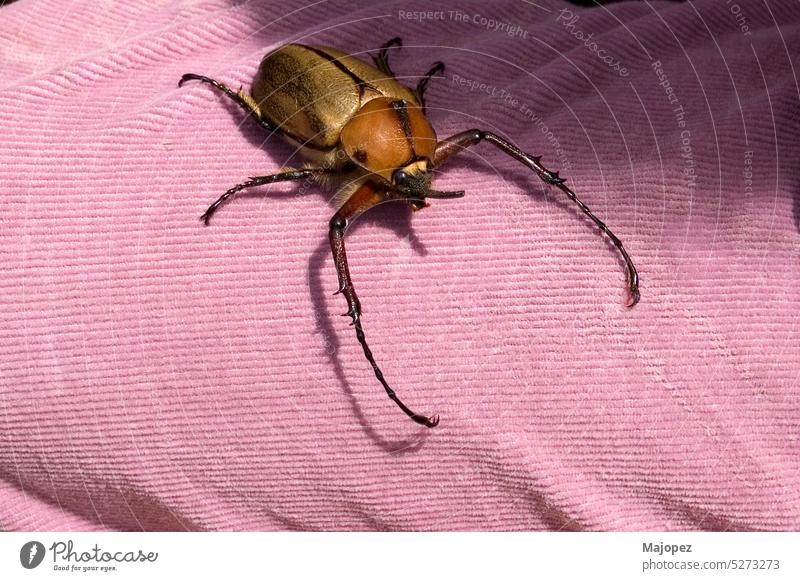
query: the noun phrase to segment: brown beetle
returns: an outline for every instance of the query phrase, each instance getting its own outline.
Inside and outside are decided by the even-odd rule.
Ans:
[[[481,141],[490,143],[534,171],[545,183],[561,189],[611,240],[625,260],[631,307],[639,301],[637,271],[621,242],[565,184],[565,180],[542,166],[540,157],[530,155],[493,133],[477,129],[468,130],[439,141],[425,114],[424,91],[431,77],[444,70],[444,63],[437,62],[412,91],[400,84],[388,64],[388,49],[402,44],[399,37],[386,42],[374,58],[375,67],[332,48],[294,44],[285,45],[266,55],[261,63],[249,96],[205,76],[186,74],[180,79],[179,86],[189,79],[212,84],[241,106],[263,127],[280,135],[299,150],[312,164],[302,169],[284,171],[274,175],[254,177],[228,190],[208,208],[201,218],[206,224],[222,203],[242,189],[282,181],[311,179],[337,188],[335,199],[337,211],[330,221],[330,241],[339,281],[339,292],[345,295],[359,342],[378,379],[391,399],[415,422],[430,427],[438,425],[439,417],[416,414],[401,401],[387,383],[366,341],[362,326],[360,304],[351,280],[344,245],[344,233],[350,223],[364,212],[382,202],[402,201],[416,210],[426,207],[430,198],[456,198],[464,195],[464,191],[442,192],[431,189],[432,171],[454,154]]]

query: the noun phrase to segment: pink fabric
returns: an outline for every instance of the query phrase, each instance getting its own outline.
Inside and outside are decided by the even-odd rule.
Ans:
[[[798,363],[800,359],[798,79],[789,56],[800,54],[800,14],[795,1],[735,5],[717,1],[622,3],[586,9],[555,1],[459,2],[460,13],[414,21],[406,13],[431,9],[426,2],[319,3],[138,0],[134,2],[21,0],[0,9],[0,232],[3,254],[0,302],[0,528],[11,530],[495,529],[500,530],[780,530],[800,528]],[[197,217],[223,190],[251,176],[299,163],[292,149],[266,133],[210,88],[197,83],[176,87],[182,73],[195,72],[247,87],[263,53],[288,41],[317,43],[356,53],[371,50],[399,34],[406,45],[391,55],[392,66],[412,86],[436,59],[447,62],[445,77],[429,83],[429,115],[441,138],[472,126],[497,130],[561,174],[624,242],[642,275],[642,302],[625,308],[624,272],[615,250],[568,200],[489,145],[479,145],[441,169],[437,189],[466,189],[465,199],[436,201],[419,214],[387,204],[361,219],[347,235],[351,269],[363,306],[366,335],[389,381],[411,408],[443,418],[434,431],[414,425],[392,404],[376,381],[345,318],[327,242],[328,194],[296,196],[297,186],[285,185],[237,197],[204,228]]]

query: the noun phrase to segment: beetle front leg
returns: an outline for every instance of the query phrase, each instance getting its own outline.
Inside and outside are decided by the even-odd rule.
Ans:
[[[415,413],[404,404],[388,384],[382,372],[375,361],[373,354],[366,341],[361,321],[361,307],[350,276],[344,242],[345,230],[354,219],[367,210],[382,201],[389,200],[387,196],[378,191],[368,182],[354,193],[330,221],[329,237],[333,256],[336,267],[339,285],[337,294],[344,294],[348,304],[348,311],[343,315],[352,317],[352,324],[355,328],[357,338],[363,349],[365,356],[371,365],[378,380],[384,388],[389,398],[393,400],[399,408],[415,422],[430,428],[435,427],[439,422],[438,415],[428,417]]]
[[[337,173],[336,170],[331,170],[323,168],[308,168],[306,169],[289,171],[267,176],[258,176],[250,178],[248,181],[237,185],[227,191],[223,194],[212,204],[209,207],[200,218],[208,226],[211,217],[216,211],[225,201],[238,192],[244,189],[257,186],[284,181],[292,181],[313,178],[326,173]]]
[[[631,259],[620,240],[613,233],[577,196],[570,188],[565,185],[565,179],[560,177],[558,173],[547,170],[540,162],[541,156],[533,156],[521,150],[514,145],[495,134],[477,129],[472,129],[455,135],[441,141],[437,146],[434,157],[434,166],[438,166],[451,156],[466,148],[486,140],[508,155],[520,162],[536,173],[546,184],[555,186],[563,192],[607,235],[623,257],[627,268],[627,280],[630,297],[627,306],[631,307],[639,302],[640,298],[638,273]]]

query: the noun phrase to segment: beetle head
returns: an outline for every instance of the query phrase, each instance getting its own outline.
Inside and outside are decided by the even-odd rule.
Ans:
[[[409,199],[413,207],[418,208],[426,206],[425,198],[449,198],[462,196],[464,192],[438,192],[430,189],[432,162],[437,143],[435,132],[419,106],[407,101],[382,97],[369,100],[343,128],[340,135],[341,146],[353,162],[390,185],[393,191]]]
[[[443,192],[430,189],[432,174],[430,170],[431,164],[429,160],[423,159],[411,163],[394,171],[391,180],[395,190],[399,190],[405,197],[409,198],[412,206],[417,210],[427,206],[426,198],[452,198],[463,197],[464,191]]]

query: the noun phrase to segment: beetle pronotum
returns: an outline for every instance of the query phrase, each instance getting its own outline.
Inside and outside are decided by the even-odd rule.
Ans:
[[[335,204],[337,209],[329,224],[329,236],[339,282],[338,294],[344,294],[349,308],[345,316],[350,316],[365,355],[389,397],[414,421],[428,427],[437,426],[439,415],[426,416],[415,413],[399,399],[384,377],[366,341],[362,325],[360,304],[350,277],[344,242],[344,232],[353,220],[377,204],[388,201],[401,201],[418,210],[428,206],[428,199],[463,197],[464,191],[443,192],[431,189],[432,171],[461,150],[485,141],[495,146],[533,171],[546,183],[561,190],[607,235],[621,254],[626,264],[630,307],[639,301],[639,282],[636,268],[620,241],[565,184],[565,180],[542,166],[540,157],[528,154],[496,134],[478,129],[467,130],[440,141],[426,117],[424,93],[429,79],[444,69],[444,63],[436,62],[412,91],[399,83],[388,64],[388,49],[402,45],[400,38],[392,38],[373,57],[375,67],[333,48],[295,44],[284,45],[263,57],[249,96],[203,75],[184,74],[178,86],[189,80],[197,80],[213,85],[242,107],[263,127],[279,134],[311,162],[302,169],[289,169],[273,175],[253,177],[222,194],[200,218],[207,224],[221,204],[243,189],[283,181],[312,179],[319,183],[336,186]]]

